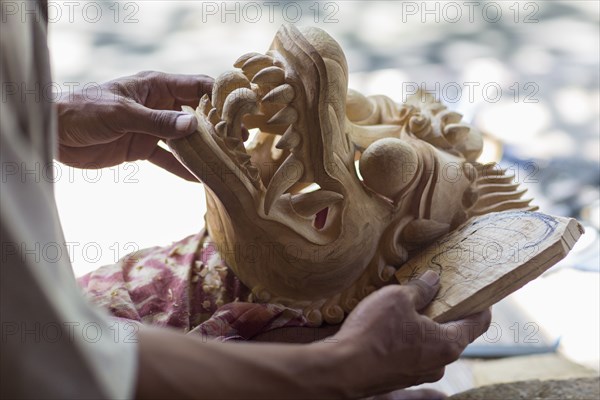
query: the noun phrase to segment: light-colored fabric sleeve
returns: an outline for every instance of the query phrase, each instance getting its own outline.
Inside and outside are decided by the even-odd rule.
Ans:
[[[0,104],[0,146],[1,188],[0,193],[1,263],[0,268],[1,372],[0,398],[104,398],[125,399],[134,396],[137,357],[136,326],[123,321],[113,321],[103,312],[90,305],[80,292],[75,282],[57,212],[52,186],[51,166],[54,141],[54,117],[48,96],[50,84],[45,23],[40,15],[23,18],[21,13],[9,14],[10,8],[2,7],[1,62],[2,100]],[[19,7],[31,7],[34,1],[12,2]]]

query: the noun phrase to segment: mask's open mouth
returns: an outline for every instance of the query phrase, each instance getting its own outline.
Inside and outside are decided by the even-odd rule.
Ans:
[[[205,219],[208,230],[220,253],[242,282],[250,288],[258,301],[278,302],[302,309],[305,316],[317,326],[322,320],[336,324],[366,295],[390,281],[394,273],[411,255],[472,215],[480,213],[527,206],[514,187],[504,188],[511,177],[480,177],[472,163],[481,151],[481,134],[460,123],[460,117],[427,95],[424,101],[398,105],[385,96],[365,97],[348,91],[348,69],[343,51],[334,39],[318,28],[305,29],[302,33],[291,25],[280,28],[267,54],[248,53],[235,62],[236,70],[223,74],[216,80],[212,96],[205,96],[196,110],[185,109],[197,116],[199,126],[196,134],[168,142],[181,162],[206,185],[208,211]],[[245,146],[243,126],[258,129],[257,139]],[[355,148],[360,154],[359,169],[355,164]],[[443,174],[450,171],[459,171],[454,179]],[[484,195],[477,201],[478,189]],[[492,183],[492,193],[485,192]]]
[[[344,187],[338,176],[342,169],[346,180],[355,175],[352,161],[353,147],[342,130],[345,116],[345,82],[332,85],[328,80],[328,70],[331,66],[295,27],[281,27],[267,54],[251,53],[243,55],[233,65],[239,69],[220,75],[215,82],[211,98],[205,96],[196,110],[186,107],[185,111],[196,114],[199,122],[198,132],[190,137],[169,142],[184,164],[220,199],[237,198],[235,207],[241,207],[245,213],[252,212],[265,220],[286,221],[291,229],[313,243],[320,244],[331,242],[338,235],[341,223],[331,223],[342,218],[344,201]],[[270,155],[254,154],[252,147],[245,148],[242,125],[249,129],[258,128],[263,136],[270,136],[273,143]],[[332,148],[336,142],[341,142],[347,156],[340,157]],[[318,186],[318,190],[308,191],[302,189],[309,185]],[[325,100],[333,98],[343,99],[337,105]],[[330,93],[338,87],[342,90],[339,94]],[[227,208],[232,209],[228,200]]]

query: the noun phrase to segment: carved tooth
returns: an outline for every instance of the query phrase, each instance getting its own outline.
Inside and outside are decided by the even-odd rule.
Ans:
[[[466,140],[468,136],[470,131],[470,127],[463,124],[458,124],[452,123],[445,126],[444,131],[444,135],[446,139],[453,145],[462,142]]]
[[[189,106],[183,105],[182,107],[182,111],[186,112],[194,116],[199,120],[204,117],[199,107],[199,106],[195,109]]]
[[[259,108],[256,94],[252,90],[245,88],[239,88],[230,93],[225,102],[223,108],[223,118],[227,123],[227,136],[237,138],[242,140],[242,120],[245,115],[250,114],[256,114]]]
[[[246,61],[242,66],[242,69],[245,75],[250,79],[254,77],[256,73],[263,69],[268,67],[273,66],[273,58],[269,56],[263,54],[259,54],[254,56]]]
[[[192,107],[184,105],[182,107],[182,111],[189,113],[193,115],[195,114],[195,110]]]
[[[245,152],[243,151],[236,151],[235,155],[240,164],[244,165],[249,162],[249,161],[251,158],[251,156]]]
[[[262,85],[266,84],[276,86],[284,83],[285,79],[285,71],[281,68],[276,66],[272,66],[264,69],[260,71],[253,77],[252,82],[256,84]]]
[[[298,118],[298,112],[292,106],[287,106],[275,114],[267,123],[273,125],[288,125],[292,124],[296,122]]]
[[[247,166],[247,170],[250,178],[251,178],[252,181],[260,181],[260,172],[258,168],[254,165],[250,164],[252,165]]]
[[[213,107],[209,97],[206,93],[201,99],[199,105],[199,107],[202,113],[207,116]]]
[[[224,138],[226,137],[226,129],[227,125],[225,121],[220,121],[215,127],[216,132],[219,137]]]
[[[292,125],[291,124],[276,145],[277,148],[283,150],[287,149],[290,150],[296,147],[300,144],[301,138],[298,132],[297,133]]]
[[[290,201],[295,212],[304,217],[310,217],[314,215],[318,212],[344,199],[343,195],[336,192],[324,190],[319,190],[311,193],[303,193],[292,196]]]
[[[301,179],[304,173],[304,166],[292,153],[276,171],[271,180],[265,195],[264,206],[264,212],[268,215],[273,204],[284,192]]]
[[[281,137],[280,136],[276,136],[273,141],[270,149],[271,157],[273,161],[277,161],[283,156],[284,152],[283,150],[277,148],[277,144],[279,141]]]
[[[213,86],[212,95],[212,101],[214,106],[217,110],[219,116],[223,116],[223,110],[224,104],[230,93],[234,92],[237,89],[243,88],[250,89],[251,85],[247,77],[239,71],[229,71],[220,75],[216,80]]]
[[[224,138],[224,141],[227,147],[231,148],[229,149],[234,149],[238,148],[241,142],[241,140],[237,138],[228,136]]]
[[[236,68],[241,68],[250,58],[261,55],[263,54],[255,52],[251,52],[245,54],[241,56],[235,61],[234,66]]]
[[[219,116],[216,108],[212,108],[208,114],[208,117],[207,117],[210,123],[214,125],[218,124],[220,122],[220,118]]]
[[[426,137],[430,134],[432,129],[431,127],[431,123],[430,119],[422,115],[415,115],[410,118],[408,125],[409,131],[418,137],[422,139]]]
[[[451,124],[455,124],[459,123],[462,119],[462,114],[453,111],[449,111],[442,116],[441,119],[443,125]]]
[[[276,104],[287,104],[291,103],[294,99],[295,95],[295,90],[291,85],[287,84],[282,85],[277,87],[272,90],[263,97],[262,101],[271,103]]]

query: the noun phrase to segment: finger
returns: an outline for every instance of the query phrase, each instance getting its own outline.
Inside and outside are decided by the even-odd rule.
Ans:
[[[416,384],[419,384],[436,382],[443,378],[443,377],[445,373],[445,367],[443,367],[429,374],[422,376],[418,378]]]
[[[416,309],[421,310],[427,306],[435,296],[439,288],[439,275],[432,270],[428,270],[418,278],[411,281],[404,285],[405,288],[409,290],[409,295]]]
[[[190,113],[162,110],[155,110],[136,103],[129,105],[129,114],[128,118],[123,118],[124,129],[130,132],[141,133],[147,134],[164,139],[171,139],[183,137],[189,135],[197,129],[198,123],[196,117]]]
[[[59,145],[57,156],[57,160],[64,164],[75,168],[86,169],[96,169],[109,167],[120,164],[123,161],[117,161],[120,159],[124,159],[126,151],[122,151],[116,156],[113,155],[119,151],[116,147],[111,145],[108,151],[104,148],[110,145],[105,145],[101,147],[97,146],[76,147],[72,147],[64,145]]]
[[[376,400],[440,400],[448,398],[445,394],[436,390],[432,389],[424,388],[426,389],[403,389],[388,393],[380,395],[371,398],[369,399]]]
[[[145,104],[151,108],[160,108],[165,107],[164,101],[174,105],[174,109],[178,109],[183,105],[187,105],[195,108],[204,94],[211,95],[214,79],[205,75],[168,74],[159,72],[143,72],[139,74],[150,82],[150,94]]]
[[[309,327],[283,327],[274,329],[260,333],[250,339],[253,341],[259,342],[282,343],[309,343],[326,339],[339,331],[341,325],[325,325],[317,328]],[[336,339],[329,339],[332,342]]]
[[[166,150],[158,146],[157,146],[153,153],[147,159],[154,164],[188,181],[195,182],[199,182],[197,178],[192,174],[177,160],[173,154]]]
[[[166,74],[164,81],[168,88],[174,99],[182,103],[192,101],[196,102],[200,100],[204,94],[211,94],[214,82],[214,79],[205,75]]]
[[[440,400],[448,398],[446,395],[433,389],[401,389],[395,391],[383,394],[377,395],[373,397],[369,397],[368,400]]]
[[[469,343],[471,343],[488,329],[491,323],[491,311],[488,309],[479,313],[478,313],[457,321],[448,322],[440,325],[445,332],[446,337],[455,341],[464,349]]]

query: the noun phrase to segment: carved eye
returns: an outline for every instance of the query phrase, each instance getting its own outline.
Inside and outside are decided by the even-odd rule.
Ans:
[[[360,173],[365,184],[374,191],[393,200],[397,198],[402,192],[413,180],[419,168],[419,159],[417,154],[413,147],[401,139],[393,138],[384,138],[374,142],[365,150],[361,156],[359,164]]]

